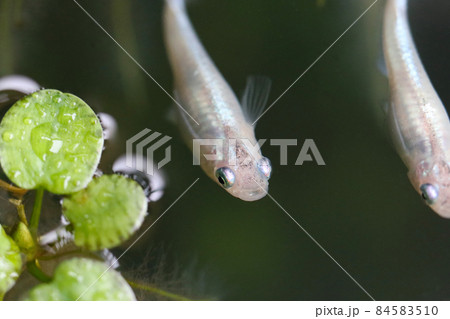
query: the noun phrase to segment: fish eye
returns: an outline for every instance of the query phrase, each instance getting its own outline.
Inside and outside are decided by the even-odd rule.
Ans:
[[[426,203],[430,205],[434,203],[438,197],[439,193],[438,189],[434,185],[427,183],[426,184],[422,184],[420,187],[422,197],[425,201]]]
[[[235,181],[235,175],[232,169],[231,169],[227,167],[221,167],[216,170],[215,175],[219,183],[226,189],[232,187]]]
[[[265,157],[262,157],[257,163],[257,167],[260,172],[269,179],[271,175],[272,170],[271,163],[269,159]]]

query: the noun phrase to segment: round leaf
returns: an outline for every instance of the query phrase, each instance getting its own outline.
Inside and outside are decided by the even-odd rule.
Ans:
[[[137,182],[120,175],[105,175],[94,179],[86,188],[63,199],[63,213],[72,224],[74,229],[75,244],[93,250],[98,250],[104,248],[110,248],[118,245],[125,240],[129,238],[134,231],[141,226],[147,210],[147,200],[144,191]]]
[[[8,236],[0,224],[0,300],[2,299],[4,294],[13,286],[19,275],[22,266],[22,262],[20,254],[20,249],[12,239]]]
[[[89,183],[98,164],[103,146],[103,137],[102,128],[96,115],[86,103],[74,95],[54,90],[41,90],[23,98],[14,104],[5,115],[0,124],[0,162],[4,171],[10,180],[20,187],[27,189],[43,188],[53,193],[60,194],[67,194],[82,189]]]
[[[69,260],[64,261],[56,268],[53,280],[49,283],[43,284],[39,284],[29,291],[26,299],[34,301],[73,301],[77,300],[88,301],[97,301],[101,300],[108,301],[131,301],[135,300],[135,296],[131,288],[120,274],[114,270],[109,268],[102,262],[84,258],[74,258]]]

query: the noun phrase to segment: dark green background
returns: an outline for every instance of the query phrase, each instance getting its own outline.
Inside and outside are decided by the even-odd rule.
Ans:
[[[14,16],[7,7],[12,1],[1,0],[0,75],[18,73],[30,76],[44,86],[76,94],[95,109],[112,115],[118,120],[119,136],[106,150],[101,166],[107,173],[115,158],[125,152],[125,140],[146,127],[172,137],[172,162],[163,168],[169,180],[164,196],[160,201],[150,204],[150,215],[143,227],[147,227],[199,176],[199,181],[120,261],[125,272],[139,274],[139,280],[153,282],[195,298],[200,297],[239,300],[365,300],[369,299],[333,261],[268,197],[256,202],[247,203],[231,197],[206,177],[199,167],[192,167],[192,155],[183,143],[176,126],[167,121],[167,111],[173,103],[152,80],[148,78],[73,1],[23,1],[21,16]],[[262,152],[273,161],[273,175],[270,181],[270,194],[377,300],[450,299],[450,221],[441,218],[425,205],[409,183],[404,166],[391,145],[383,118],[383,106],[388,100],[387,81],[377,68],[381,52],[381,26],[384,1],[380,0],[259,122],[256,130],[257,138],[314,139],[327,165],[319,167],[312,163],[294,166],[301,146],[289,148],[289,166],[280,166],[279,149],[266,143]],[[274,100],[371,4],[371,0],[327,0],[322,7],[316,0],[240,1],[198,0],[188,6],[189,15],[205,47],[238,96],[242,91],[249,74],[265,74],[273,80],[270,102]],[[161,25],[162,1],[79,1],[165,89],[171,92],[172,78],[163,43]],[[450,105],[449,77],[450,3],[445,0],[411,0],[410,17],[414,36],[426,67],[445,105]],[[166,261],[162,271],[155,270],[155,265],[161,258]],[[131,241],[114,251],[118,255]]]

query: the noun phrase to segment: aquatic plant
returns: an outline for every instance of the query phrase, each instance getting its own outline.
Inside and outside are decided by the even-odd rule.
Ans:
[[[136,300],[133,291],[119,273],[114,270],[108,270],[108,267],[104,263],[84,258],[75,258],[61,262],[55,271],[53,280],[49,283],[43,283],[38,285],[29,291],[26,298],[28,300],[58,301],[69,300],[129,300]]]
[[[5,174],[15,185],[0,180],[0,186],[10,193],[17,208],[18,222],[12,227],[0,227],[0,301],[18,279],[21,273],[28,272],[41,282],[21,297],[31,300],[135,300],[135,296],[130,286],[120,273],[112,269],[116,261],[108,263],[104,256],[110,256],[105,249],[117,246],[125,241],[141,226],[147,211],[147,197],[141,185],[131,178],[118,174],[93,176],[99,163],[104,143],[103,131],[99,119],[90,107],[78,97],[55,90],[40,90],[22,98],[7,111],[0,124],[0,164]],[[67,222],[49,234],[40,236],[38,227],[45,192],[62,195],[62,212]],[[35,199],[30,218],[28,218],[22,201],[24,194],[31,190],[35,190]],[[43,267],[47,261],[53,261],[52,267]],[[47,268],[55,268],[52,276]],[[97,253],[103,249],[103,254]]]
[[[17,280],[20,270],[22,266],[22,262],[19,248],[12,238],[7,235],[1,225],[0,228],[0,272],[3,276],[0,276],[0,298],[3,298],[3,296],[14,284],[15,280]]]

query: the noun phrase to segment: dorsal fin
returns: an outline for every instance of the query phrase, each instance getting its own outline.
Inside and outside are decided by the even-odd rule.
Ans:
[[[264,76],[248,76],[245,89],[241,99],[241,104],[244,115],[248,123],[254,123],[259,117],[263,112],[266,106],[268,99],[270,91],[271,85],[271,81],[268,77]]]

